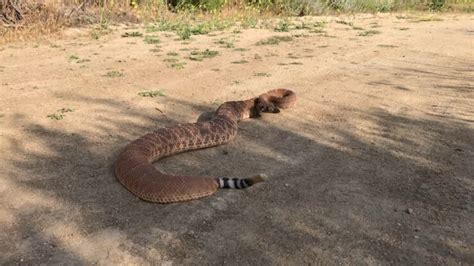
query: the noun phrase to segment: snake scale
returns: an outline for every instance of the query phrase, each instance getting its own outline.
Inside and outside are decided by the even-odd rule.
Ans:
[[[259,175],[249,178],[230,178],[202,177],[179,175],[171,175],[163,173],[154,167],[152,163],[161,158],[187,151],[216,146],[228,142],[236,136],[238,127],[238,122],[243,119],[260,117],[262,112],[277,113],[282,109],[291,107],[296,101],[296,95],[293,91],[285,89],[273,89],[259,96],[247,100],[226,102],[219,106],[211,120],[203,122],[180,124],[156,130],[141,137],[127,145],[118,157],[114,165],[115,174],[120,183],[132,193],[143,200],[160,203],[167,203],[187,201],[211,195],[220,188],[233,188],[242,189],[265,180],[265,175]]]

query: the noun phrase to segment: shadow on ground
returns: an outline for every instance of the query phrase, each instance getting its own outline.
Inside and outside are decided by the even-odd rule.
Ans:
[[[7,184],[26,194],[11,199],[12,207],[7,209],[14,218],[7,239],[11,242],[0,245],[10,256],[2,258],[1,263],[88,263],[92,262],[153,263],[168,261],[179,263],[230,263],[243,264],[308,263],[316,261],[379,263],[432,263],[455,262],[472,263],[473,180],[471,174],[474,170],[468,163],[474,156],[473,129],[461,122],[450,119],[418,119],[389,113],[379,108],[359,114],[376,125],[362,136],[352,131],[353,126],[330,128],[319,126],[309,121],[303,121],[289,111],[277,116],[268,115],[262,119],[242,122],[237,139],[227,145],[166,158],[156,164],[166,171],[221,176],[247,176],[263,171],[272,177],[268,182],[245,191],[221,191],[212,197],[183,204],[160,205],[143,202],[134,197],[115,180],[111,167],[118,153],[128,142],[152,129],[182,121],[178,113],[154,117],[131,111],[122,103],[107,99],[99,100],[77,96],[75,100],[89,102],[105,107],[100,117],[84,128],[95,128],[94,132],[84,131],[73,133],[50,129],[29,121],[23,126],[29,137],[45,148],[46,152],[29,151],[18,137],[7,139],[19,155],[7,162]],[[193,109],[204,113],[212,108],[166,98],[177,105],[176,110]],[[289,130],[284,124],[291,120],[292,127],[300,130]],[[446,138],[456,134],[456,139]],[[139,124],[132,121],[146,121]]]

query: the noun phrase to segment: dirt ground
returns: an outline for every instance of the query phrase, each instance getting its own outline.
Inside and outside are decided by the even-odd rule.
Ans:
[[[474,16],[458,14],[411,17],[392,14],[302,18],[308,21],[327,21],[322,32],[306,29],[277,32],[262,29],[232,30],[196,36],[184,43],[169,33],[153,33],[161,38],[159,46],[144,42],[143,37],[120,37],[125,32],[138,31],[146,35],[144,28],[128,29],[123,27],[97,40],[92,39],[86,29],[71,29],[60,39],[44,43],[0,47],[0,264],[229,264],[234,265],[373,264],[474,264],[474,43]],[[130,141],[157,128],[181,122],[193,122],[202,114],[214,110],[223,101],[249,98],[276,87],[292,88],[299,95],[297,106],[277,115],[269,114],[260,119],[241,122],[238,138],[226,145],[183,154],[161,160],[155,164],[166,172],[218,176],[247,177],[261,172],[271,176],[267,182],[244,191],[224,190],[202,200],[170,205],[151,204],[137,199],[116,181],[111,167],[120,150]],[[217,50],[217,56],[199,61],[187,59],[192,51]],[[293,36],[293,40],[275,45],[255,45],[271,36]],[[138,92],[159,91],[154,97],[141,97]]]

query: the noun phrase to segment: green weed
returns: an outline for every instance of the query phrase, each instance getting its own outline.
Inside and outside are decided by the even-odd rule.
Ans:
[[[146,44],[156,44],[160,43],[160,39],[156,36],[147,36],[143,39]]]
[[[234,51],[238,51],[243,52],[248,51],[251,49],[245,48],[235,48]]]
[[[81,63],[89,62],[92,60],[88,59],[81,59],[76,62],[76,63],[80,64]]]
[[[142,37],[143,35],[144,34],[136,31],[134,32],[126,32],[121,35],[121,37]]]
[[[186,62],[178,62],[177,63],[173,63],[169,66],[172,68],[179,69],[184,69],[184,67],[186,64]]]
[[[167,58],[162,60],[165,62],[174,63],[180,62],[179,61],[179,59],[175,58]]]
[[[157,90],[153,91],[147,91],[139,92],[138,95],[142,97],[150,97],[152,98],[160,96],[165,96],[164,92],[162,91],[164,90]]]
[[[381,32],[376,30],[366,30],[366,31],[359,33],[358,36],[364,36],[364,37],[368,36],[372,36],[378,34],[382,33]]]
[[[124,76],[124,73],[119,71],[110,71],[108,72],[103,76],[111,78],[120,77]]]
[[[287,20],[281,20],[274,29],[274,31],[279,32],[288,32],[290,31],[290,27],[291,23]]]
[[[232,39],[222,38],[220,39],[216,41],[215,40],[215,44],[219,44],[221,48],[234,48],[235,46],[234,42],[236,41]]]
[[[349,22],[341,20],[334,21],[337,22],[335,23],[351,26],[352,28],[353,24],[352,22]]]
[[[49,118],[53,120],[61,120],[66,116],[65,113],[74,112],[74,109],[70,108],[62,108],[60,109],[56,111],[58,112],[48,115],[47,114],[47,118]]]
[[[289,36],[273,36],[264,40],[262,40],[256,43],[256,45],[277,45],[281,42],[288,42],[293,40],[293,38]]]
[[[71,55],[70,57],[69,55],[69,61],[72,61],[80,59],[79,58],[79,57],[75,55]]]
[[[258,72],[254,74],[254,76],[261,77],[271,77],[271,74],[263,72]]]
[[[235,61],[230,62],[233,64],[245,64],[250,62],[244,59],[241,60]]]
[[[216,56],[220,53],[218,51],[206,49],[207,50],[201,51],[192,51],[190,54],[189,59],[195,61],[201,61],[206,58],[211,58]]]

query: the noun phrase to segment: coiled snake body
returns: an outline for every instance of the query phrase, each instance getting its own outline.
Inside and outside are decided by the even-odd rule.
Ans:
[[[280,108],[289,108],[296,102],[296,96],[293,91],[285,89],[275,89],[254,98],[242,101],[234,101],[226,102],[219,107],[211,121],[175,125],[175,126],[159,129],[132,142],[122,151],[114,165],[115,174],[120,183],[136,196],[146,201],[161,203],[166,203],[186,201],[201,198],[212,194],[220,188],[233,188],[242,189],[264,180],[265,176],[261,175],[243,179],[235,178],[202,177],[178,175],[169,175],[161,172],[154,167],[152,162],[164,157],[170,156],[181,152],[220,145],[229,141],[236,136],[239,121],[243,119],[259,117],[262,112],[278,113]]]

